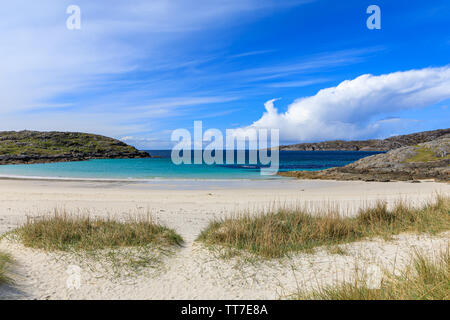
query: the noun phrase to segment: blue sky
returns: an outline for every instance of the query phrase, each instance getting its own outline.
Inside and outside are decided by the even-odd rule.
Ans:
[[[131,1],[45,0],[34,3],[24,0],[2,5],[0,16],[0,73],[0,130],[53,130],[93,132],[119,138],[140,148],[151,149],[169,148],[171,131],[178,128],[192,129],[194,120],[202,120],[205,128],[231,128],[266,127],[280,128],[282,143],[342,138],[347,139],[381,138],[398,134],[449,127],[450,111],[450,3],[446,1],[359,0],[355,1],[249,0],[177,0]],[[74,3],[81,8],[82,30],[66,30],[66,7]],[[381,30],[368,30],[366,8],[373,3],[381,7]],[[277,99],[273,104],[266,102]]]

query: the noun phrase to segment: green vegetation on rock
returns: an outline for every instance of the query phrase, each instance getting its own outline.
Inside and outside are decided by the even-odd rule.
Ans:
[[[386,181],[396,180],[411,181],[416,181],[422,179],[434,179],[440,181],[450,181],[450,134],[447,134],[434,140],[410,146],[398,148],[385,153],[367,157],[342,167],[338,167],[317,171],[300,171],[280,172],[279,175],[304,179],[345,180]]]
[[[148,153],[139,150],[118,140],[104,136],[77,132],[48,132],[26,131],[15,132],[13,131],[0,132],[0,164],[29,163],[54,162],[63,161],[75,161],[104,158],[138,158],[149,157]]]
[[[430,148],[422,147],[417,146],[417,148],[415,151],[416,154],[410,158],[406,159],[406,162],[424,162],[437,161],[445,159],[450,159],[450,154],[445,154],[444,152],[446,151],[438,150],[434,150]]]
[[[435,140],[445,135],[450,134],[450,128],[444,129],[420,132],[406,135],[395,136],[385,139],[375,139],[359,141],[349,141],[339,140],[311,143],[303,143],[291,145],[281,146],[278,149],[288,151],[293,150],[316,151],[331,151],[335,150],[354,151],[388,151],[407,146],[411,146]]]

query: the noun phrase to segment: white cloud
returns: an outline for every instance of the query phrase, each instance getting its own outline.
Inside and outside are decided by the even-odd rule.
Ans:
[[[262,117],[247,128],[275,128],[280,129],[280,139],[286,141],[308,141],[334,139],[348,139],[363,138],[376,134],[388,126],[395,126],[398,121],[392,121],[378,120],[377,117],[393,115],[402,111],[425,107],[450,98],[450,66],[436,68],[429,68],[386,74],[378,76],[367,74],[360,76],[355,79],[341,82],[338,86],[320,90],[316,95],[298,99],[288,107],[287,111],[283,113],[278,112],[274,105],[274,100],[270,100],[265,104],[266,110]]]

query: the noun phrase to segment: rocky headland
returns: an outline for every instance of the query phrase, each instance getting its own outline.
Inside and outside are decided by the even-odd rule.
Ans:
[[[441,136],[434,140],[417,144],[412,146],[406,146],[394,149],[388,152],[367,157],[345,166],[332,168],[319,171],[302,171],[280,172],[278,175],[307,179],[344,180],[387,181],[395,180],[398,181],[416,181],[422,179],[433,179],[439,181],[450,181],[450,133]],[[418,137],[421,133],[408,136]],[[437,130],[441,132],[445,130]]]
[[[133,147],[121,141],[111,138],[99,135],[75,132],[49,132],[27,131],[4,131],[0,133],[0,164],[23,164],[38,163],[80,161],[95,159],[139,158],[147,158],[151,156],[146,151],[140,151]]]
[[[289,151],[388,151],[407,146],[417,145],[417,144],[435,140],[445,135],[450,134],[450,128],[444,129],[415,133],[406,135],[395,136],[385,139],[376,139],[357,141],[350,141],[338,140],[314,143],[305,143],[282,146],[279,147],[280,150]]]

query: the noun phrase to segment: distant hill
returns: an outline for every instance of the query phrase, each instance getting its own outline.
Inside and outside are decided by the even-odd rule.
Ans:
[[[440,137],[450,133],[450,128],[446,129],[443,129],[396,136],[381,140],[377,139],[358,141],[346,141],[340,140],[312,143],[304,143],[284,146],[280,146],[279,150],[290,151],[348,151],[388,151],[399,148],[435,140]]]
[[[407,146],[394,149],[386,153],[370,156],[359,160],[346,166],[311,172],[306,171],[280,172],[279,175],[294,177],[302,179],[346,180],[383,181],[397,180],[412,181],[422,179],[434,179],[440,181],[450,181],[450,134],[446,134],[432,141],[417,144],[413,146]]]
[[[104,136],[77,132],[49,132],[27,131],[4,131],[0,133],[0,164],[42,163],[51,162],[79,161],[92,159],[135,158],[145,158],[151,156],[146,152],[137,150],[137,149],[118,140]]]

